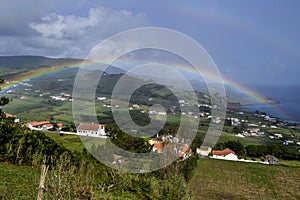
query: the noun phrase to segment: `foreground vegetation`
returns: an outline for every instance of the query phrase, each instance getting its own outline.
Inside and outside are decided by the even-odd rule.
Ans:
[[[198,161],[197,166],[194,171],[194,175],[189,183],[189,188],[193,191],[195,199],[271,199],[300,199],[299,183],[300,175],[300,167],[284,166],[276,166],[251,163],[244,163],[231,161],[213,160],[214,159],[206,160],[202,159]]]
[[[149,199],[190,199],[190,193],[186,186],[189,177],[196,162],[196,157],[183,162],[175,162],[170,166],[152,173],[142,174],[134,174],[124,173],[107,167],[95,159],[84,149],[80,151],[68,149],[63,145],[57,143],[54,137],[52,139],[42,132],[31,131],[24,127],[7,119],[2,118],[0,122],[0,162],[5,163],[0,165],[1,189],[7,191],[0,194],[2,199],[32,199],[36,198],[39,177],[38,176],[39,170],[43,164],[49,166],[49,171],[46,180],[44,192],[44,199]],[[125,151],[132,147],[124,145]],[[102,148],[97,148],[96,151]]]
[[[186,199],[190,198],[199,199],[287,199],[291,200],[300,198],[299,184],[300,172],[300,166],[277,166],[249,163],[245,163],[217,160],[210,159],[210,160],[199,159],[190,179],[186,184],[184,179],[177,175],[169,175],[164,179],[157,179],[154,174],[150,175],[126,174],[115,171],[110,173],[116,179],[110,183],[111,189],[98,190],[100,186],[104,188],[104,183],[100,183],[98,186],[94,184],[100,181],[97,174],[102,172],[102,176],[107,175],[108,171],[94,172],[90,170],[84,172],[83,169],[75,175],[68,170],[53,170],[49,172],[46,178],[45,193],[45,199],[60,199],[60,195],[64,195],[65,200],[74,198],[83,199],[85,194],[85,199]],[[39,170],[31,167],[11,165],[0,163],[0,175],[1,181],[0,188],[1,192],[0,199],[32,199],[36,198],[39,178]],[[74,194],[71,195],[70,190],[75,190]],[[180,194],[186,194],[183,196],[177,196]],[[111,186],[114,184],[118,184],[118,186]],[[187,183],[189,187],[184,187]],[[60,179],[56,178],[60,175]]]

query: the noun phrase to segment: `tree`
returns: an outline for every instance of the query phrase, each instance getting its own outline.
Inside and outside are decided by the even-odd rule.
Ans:
[[[215,150],[225,150],[223,149],[228,148],[232,150],[238,155],[240,156],[245,155],[245,149],[243,145],[240,141],[236,140],[232,141],[228,141],[223,143],[217,143],[214,147]]]
[[[3,106],[9,103],[10,100],[9,99],[5,97],[1,97],[0,100],[0,106]],[[1,79],[0,77],[0,84],[3,84],[4,83],[4,79]],[[1,87],[0,90],[1,92]]]
[[[237,155],[245,155],[245,149],[243,145],[240,141],[236,140],[232,141],[229,141],[225,143],[225,147],[228,148],[229,148],[234,151]]]

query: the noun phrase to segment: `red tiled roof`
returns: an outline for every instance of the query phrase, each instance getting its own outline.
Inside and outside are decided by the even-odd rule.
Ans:
[[[225,149],[220,151],[221,150],[213,150],[212,153],[214,155],[222,156],[226,156],[230,154],[231,153],[235,155],[236,155],[236,153],[230,149],[228,148]]]
[[[153,147],[154,149],[155,147],[157,151],[162,151],[163,148],[163,144],[161,143],[155,143]]]
[[[53,125],[49,123],[47,124],[46,124],[43,126],[49,127],[53,127]]]
[[[5,113],[6,118],[13,118],[17,116],[11,114]]]
[[[188,154],[191,150],[192,149],[188,146],[180,146],[179,149],[179,156],[182,157],[186,154]]]
[[[43,121],[39,122],[29,122],[28,124],[34,127],[39,126],[45,125],[46,124],[50,124],[50,122],[48,121]]]
[[[99,129],[103,129],[104,127],[104,125],[102,124],[92,124],[86,123],[82,123],[78,126],[78,130],[83,130],[98,131]]]
[[[59,127],[63,127],[63,124],[62,123],[58,123],[57,126]]]

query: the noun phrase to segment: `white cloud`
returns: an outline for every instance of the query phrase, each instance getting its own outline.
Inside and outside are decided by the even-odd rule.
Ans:
[[[147,17],[143,14],[135,14],[126,10],[117,10],[107,7],[102,6],[95,8],[90,8],[87,13],[77,12],[72,12],[77,14],[70,15],[63,14],[57,14],[58,10],[50,11],[53,6],[57,7],[59,1],[55,1],[50,7],[50,4],[41,5],[32,0],[25,0],[28,4],[22,3],[21,7],[17,4],[19,0],[15,3],[5,3],[1,4],[0,11],[8,17],[0,17],[0,55],[41,55],[55,57],[79,57],[83,58],[88,54],[90,50],[100,42],[110,36],[119,32],[132,28],[140,27],[150,25]],[[36,5],[41,9],[28,9]],[[21,12],[15,13],[16,7]],[[65,10],[63,7],[61,10]],[[46,0],[41,1],[46,2]]]
[[[31,23],[30,26],[32,28],[42,35],[43,37],[48,38],[52,37],[58,39],[77,39],[83,36],[84,31],[89,27],[89,19],[87,18],[78,17],[74,16],[64,16],[53,13],[43,18],[41,23]]]
[[[141,14],[135,15],[131,12],[124,10],[117,11],[107,7],[91,8],[87,17],[82,17],[71,15],[64,16],[53,13],[42,18],[40,22],[34,22],[30,23],[30,27],[35,30],[44,41],[43,44],[46,47],[53,48],[57,47],[62,49],[61,56],[68,56],[83,57],[95,46],[104,39],[116,33],[132,28],[144,26],[148,25],[149,23],[145,15]],[[34,47],[38,39],[35,38],[23,43]],[[65,47],[61,47],[62,43]],[[40,43],[41,39],[39,39]]]

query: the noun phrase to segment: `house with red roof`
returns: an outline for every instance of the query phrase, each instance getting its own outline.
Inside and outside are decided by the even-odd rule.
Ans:
[[[105,132],[105,125],[103,124],[84,123],[81,123],[77,128],[77,134],[81,136],[96,137],[98,137],[107,138],[107,134]]]
[[[230,149],[228,148],[227,148],[223,150],[213,150],[212,153],[212,158],[220,159],[231,160],[238,160],[238,157],[236,153]]]
[[[16,115],[11,114],[4,112],[5,113],[1,113],[6,117],[4,118],[9,118],[14,119],[14,121],[15,123],[20,122],[20,118],[19,120]]]
[[[58,130],[62,130],[63,126],[63,124],[61,123],[57,123],[56,125],[58,129]]]
[[[41,121],[39,122],[30,122],[27,124],[28,128],[32,130],[45,131],[52,130],[54,128],[53,124],[52,124],[48,121]]]
[[[11,114],[5,113],[4,113],[6,118],[15,118],[16,116]]]
[[[154,143],[153,146],[152,150],[153,152],[162,153],[163,147],[163,143]]]
[[[192,149],[187,145],[183,145],[179,146],[178,150],[178,154],[181,159],[184,160],[188,158],[192,155]]]

